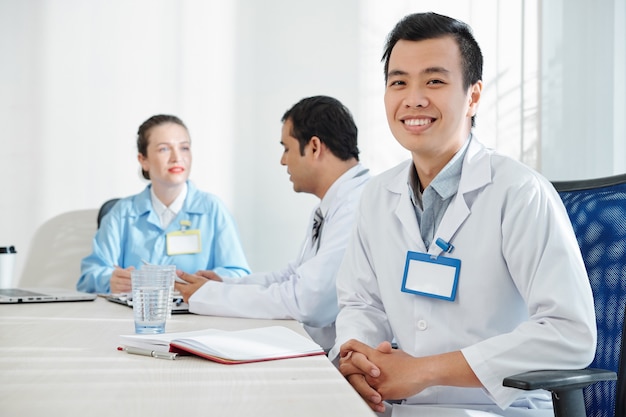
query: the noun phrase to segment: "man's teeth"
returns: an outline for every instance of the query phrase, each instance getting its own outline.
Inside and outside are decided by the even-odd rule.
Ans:
[[[411,126],[421,126],[429,124],[432,122],[432,119],[408,119],[404,121],[405,124]]]

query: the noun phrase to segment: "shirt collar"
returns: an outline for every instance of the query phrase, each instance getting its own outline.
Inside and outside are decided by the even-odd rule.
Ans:
[[[431,182],[429,186],[444,200],[453,196],[458,190],[462,169],[464,157],[473,134],[470,134],[461,148],[444,167]],[[421,199],[422,192],[420,192],[419,181],[416,169],[411,169],[409,173],[408,185],[410,190],[410,195],[414,204]]]
[[[165,211],[169,210],[176,215],[180,212],[183,206],[186,197],[188,192],[188,188],[187,183],[185,183],[183,189],[176,198],[169,206],[165,206],[158,198],[154,192],[153,187],[150,187],[151,200],[154,210],[160,217]]]

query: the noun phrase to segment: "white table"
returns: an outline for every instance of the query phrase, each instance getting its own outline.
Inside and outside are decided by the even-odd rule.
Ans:
[[[36,416],[111,416],[188,417],[287,416],[291,417],[322,416],[374,416],[372,412],[325,356],[319,356],[237,365],[223,365],[188,355],[173,361],[128,354],[117,350],[119,335],[134,333],[132,309],[99,298],[94,302],[0,305],[0,416]],[[256,320],[186,315],[173,315],[165,327],[168,332],[215,328],[231,330],[279,324],[305,334],[298,322],[286,320]]]

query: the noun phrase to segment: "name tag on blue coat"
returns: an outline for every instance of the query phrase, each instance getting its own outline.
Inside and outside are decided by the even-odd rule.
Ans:
[[[169,256],[200,253],[202,249],[200,231],[198,228],[193,230],[184,230],[167,233],[166,238],[167,253]]]
[[[409,251],[407,255],[401,291],[403,292],[451,301],[455,299],[461,263],[460,259],[446,257],[444,256],[434,256],[429,254]]]

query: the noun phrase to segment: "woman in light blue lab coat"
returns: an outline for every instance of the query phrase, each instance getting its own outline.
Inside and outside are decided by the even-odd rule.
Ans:
[[[188,179],[192,163],[191,140],[187,128],[178,117],[170,115],[154,115],[147,120],[139,127],[137,140],[138,158],[144,178],[152,181],[141,193],[119,200],[103,219],[100,227],[94,238],[92,253],[82,260],[80,277],[76,289],[87,292],[108,293],[130,292],[131,288],[130,272],[145,262],[162,265],[173,264],[180,270],[193,273],[199,270],[212,270],[221,275],[238,277],[249,273],[249,267],[242,248],[234,220],[221,200],[214,195],[198,190]]]

